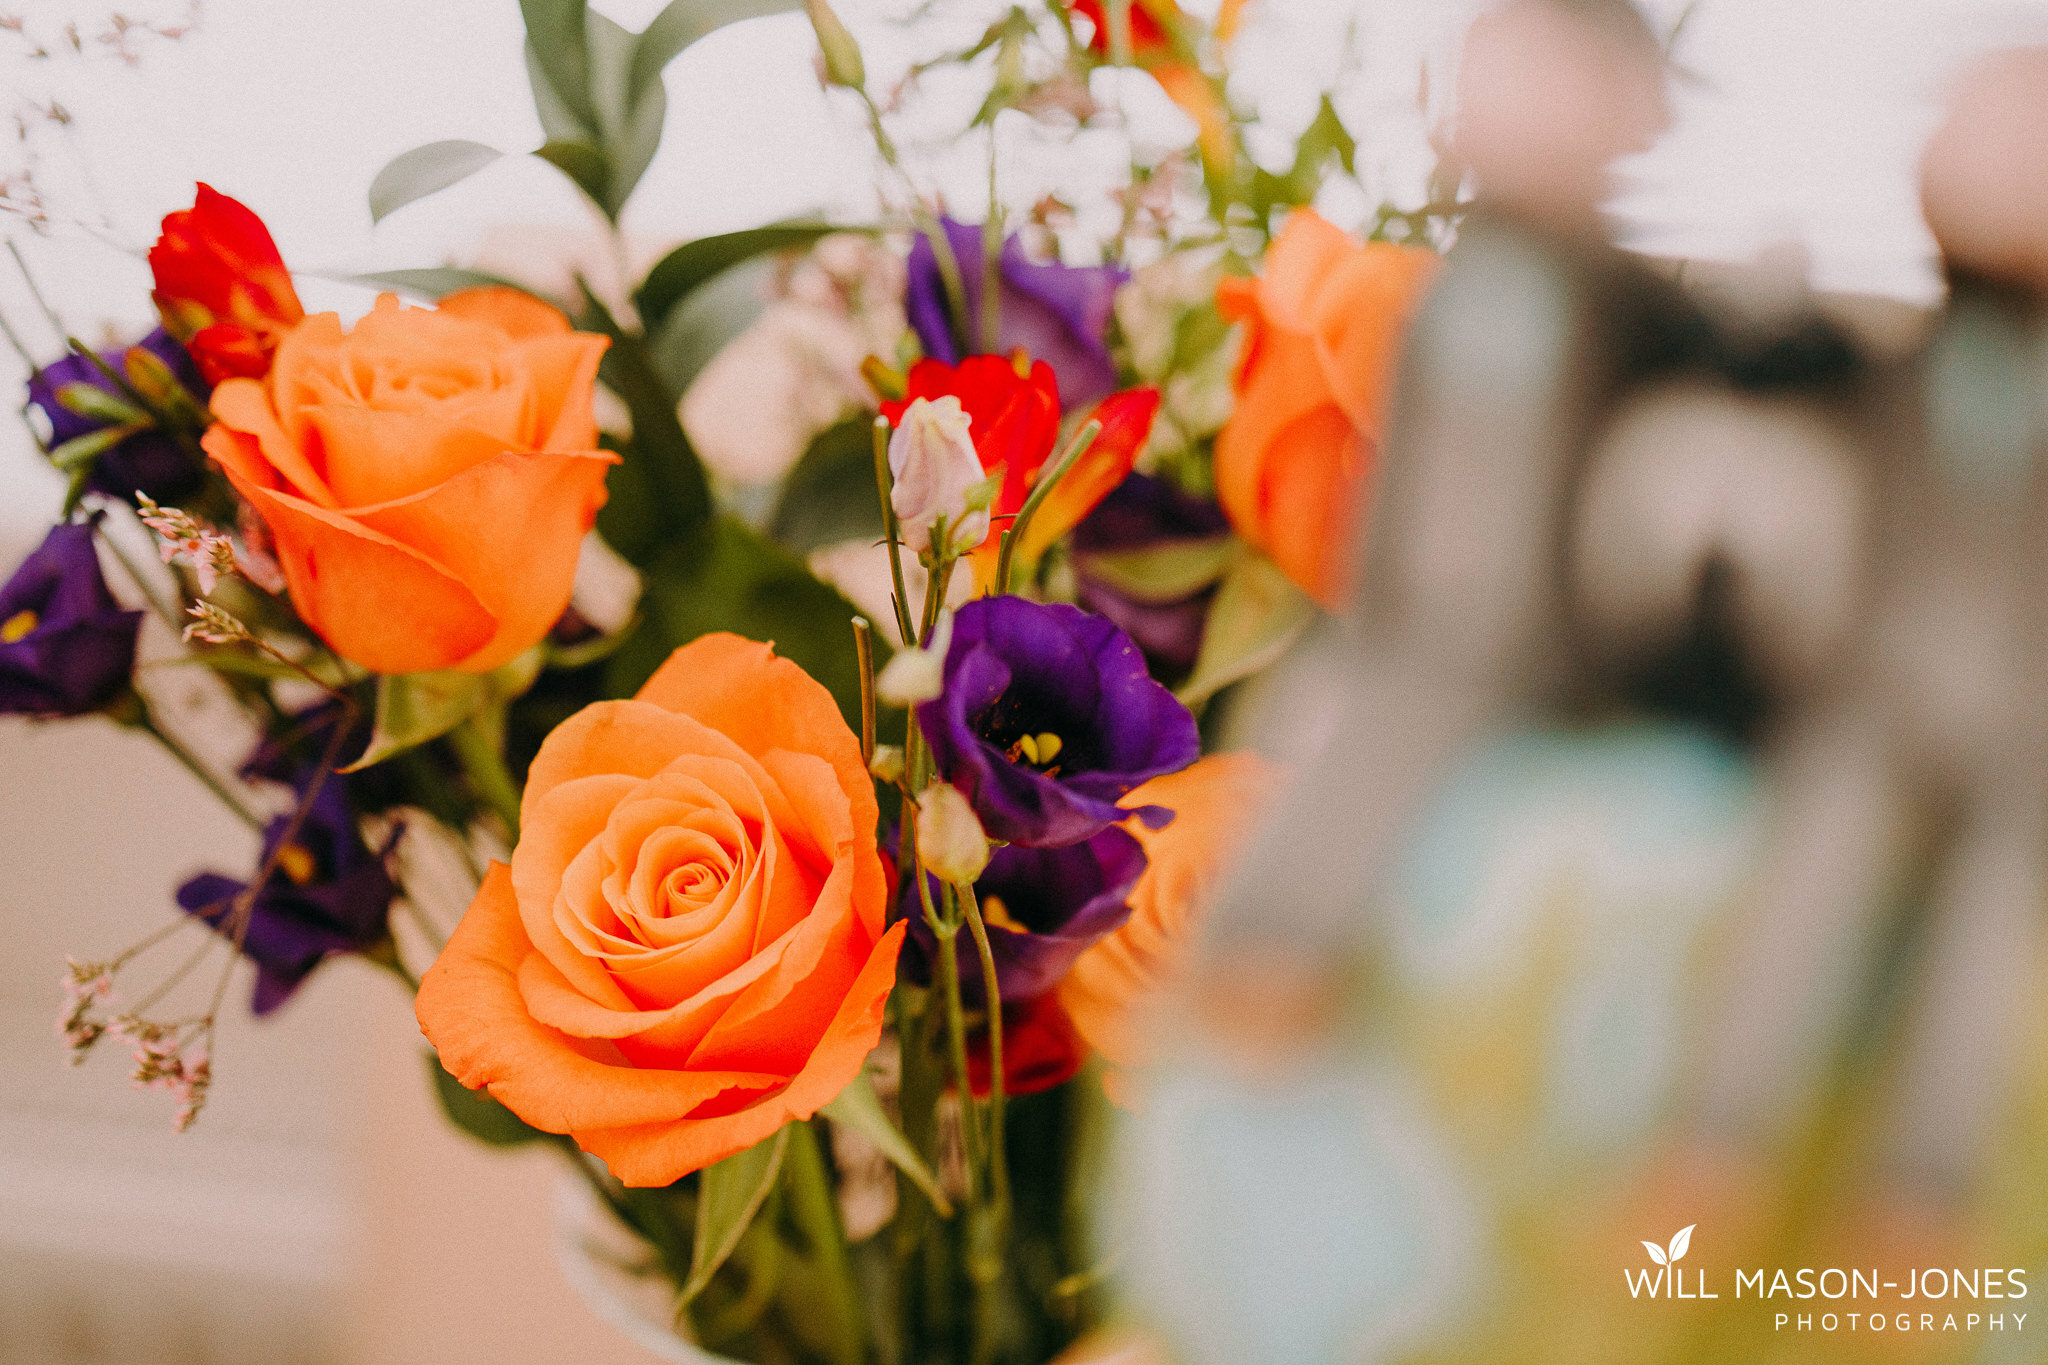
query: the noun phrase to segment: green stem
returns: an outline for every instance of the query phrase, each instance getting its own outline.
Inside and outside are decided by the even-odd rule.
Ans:
[[[835,1365],[863,1365],[866,1359],[864,1321],[857,1287],[853,1277],[845,1239],[814,1122],[794,1124],[784,1158],[784,1171],[792,1202],[791,1211],[818,1259],[831,1312],[839,1324],[831,1345]]]
[[[892,497],[893,479],[888,457],[890,429],[887,419],[877,416],[873,426],[873,455],[890,562],[894,593],[893,604],[902,641],[905,646],[915,645],[917,639],[911,620],[902,568],[899,526],[894,513]]]
[[[160,726],[144,702],[136,725],[148,733],[225,806],[247,826],[261,835],[268,823],[257,815],[208,768],[177,739]]]
[[[1008,593],[1012,561],[1016,549],[1025,538],[1031,520],[1052,490],[1092,446],[1102,429],[1101,421],[1091,420],[1079,430],[1049,469],[1038,478],[1008,531],[1002,536],[994,587],[998,595]]]
[[[497,746],[476,717],[471,717],[449,732],[448,740],[477,794],[506,824],[509,837],[516,843],[519,833],[521,794]]]
[[[1005,1089],[1003,1025],[999,984],[991,946],[972,884],[961,883],[955,888],[979,957],[986,999],[990,1063],[989,1132],[989,1164],[991,1195],[1000,1224],[1008,1222],[1010,1190],[1005,1147]]]

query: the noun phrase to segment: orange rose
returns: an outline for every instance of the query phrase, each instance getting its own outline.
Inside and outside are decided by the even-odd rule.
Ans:
[[[1329,609],[1339,607],[1351,567],[1349,561],[1365,483],[1382,437],[1386,405],[1405,328],[1439,262],[1433,251],[1384,243],[1359,243],[1309,209],[1297,209],[1272,244],[1262,278],[1227,278],[1218,288],[1217,305],[1227,319],[1247,324],[1247,342],[1236,377],[1237,407],[1215,442],[1215,475],[1219,500],[1241,535],[1270,556],[1292,580]]]
[[[1175,819],[1161,830],[1151,830],[1135,819],[1124,826],[1143,846],[1149,862],[1130,898],[1132,913],[1123,926],[1081,954],[1060,984],[1059,999],[1082,1038],[1114,1066],[1137,1066],[1148,1059],[1142,1017],[1173,980],[1215,892],[1244,839],[1277,786],[1280,770],[1254,753],[1243,751],[1206,756],[1180,772],[1152,779],[1134,790],[1126,802],[1163,805],[1175,811]]]
[[[515,290],[489,287],[452,294],[436,309],[405,309],[389,294],[347,334],[332,312],[308,317],[287,334],[265,379],[229,378],[215,390],[204,447],[269,526],[296,611],[336,652],[377,673],[496,669],[537,642],[559,618],[569,598],[580,541],[605,500],[604,471],[617,457],[598,449],[593,409],[594,379],[607,339],[573,331],[559,312]]]
[[[592,704],[551,733],[530,768],[511,868],[497,863],[417,994],[418,1020],[452,1076],[489,1092],[532,1126],[571,1136],[627,1185],[663,1186],[812,1115],[855,1077],[877,1040],[905,926],[883,930],[888,885],[876,846],[877,804],[857,743],[825,689],[767,646],[719,633],[680,648],[632,700]]]

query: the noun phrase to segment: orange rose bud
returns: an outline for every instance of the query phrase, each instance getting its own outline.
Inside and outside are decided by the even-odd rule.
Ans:
[[[1080,955],[1059,986],[1058,998],[1081,1037],[1115,1067],[1142,1065],[1151,1056],[1144,1032],[1145,1015],[1173,983],[1215,893],[1258,815],[1277,787],[1281,770],[1250,751],[1207,755],[1188,768],[1146,782],[1126,797],[1126,805],[1155,804],[1174,809],[1175,819],[1157,831],[1134,819],[1124,826],[1143,846],[1149,862],[1130,898],[1132,913],[1124,925]]]
[[[1340,607],[1352,567],[1350,560],[1366,482],[1384,433],[1385,411],[1405,330],[1440,262],[1434,251],[1385,243],[1360,243],[1307,208],[1293,211],[1269,251],[1263,277],[1225,279],[1216,300],[1226,319],[1247,325],[1246,345],[1235,380],[1237,407],[1215,442],[1215,475],[1219,501],[1241,535],[1271,557],[1290,578],[1328,609]]]
[[[217,387],[204,447],[270,529],[296,611],[337,653],[377,673],[495,669],[532,646],[554,625],[568,602],[580,543],[605,499],[605,470],[617,457],[598,449],[593,407],[595,375],[607,338],[573,331],[560,312],[514,289],[486,288],[453,293],[436,309],[408,309],[386,294],[349,334],[332,312],[308,317],[286,334],[264,379],[228,378]]]
[[[283,335],[303,319],[304,311],[279,252],[262,220],[244,205],[202,183],[197,186],[194,208],[168,214],[148,258],[156,283],[154,297],[167,330],[185,344],[209,385],[233,376],[261,377]]]
[[[466,1086],[484,1089],[531,1125],[571,1137],[629,1186],[661,1186],[762,1141],[790,1121],[809,1118],[853,1080],[878,1040],[905,926],[884,929],[887,879],[876,845],[877,804],[856,740],[826,689],[765,645],[718,633],[678,649],[633,700],[594,703],[550,734],[530,768],[511,867],[497,863],[417,994],[417,1018],[448,1071]]]

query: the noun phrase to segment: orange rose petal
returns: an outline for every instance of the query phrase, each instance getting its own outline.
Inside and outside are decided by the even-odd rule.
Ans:
[[[790,1120],[809,1119],[856,1077],[879,1038],[884,1004],[895,980],[897,959],[905,926],[899,924],[876,944],[803,1069],[784,1089],[737,1113],[673,1124],[646,1124],[592,1132],[578,1137],[587,1151],[599,1156],[622,1182],[636,1186],[662,1185],[763,1141]]]
[[[1313,332],[1323,373],[1335,397],[1358,429],[1376,437],[1383,429],[1385,410],[1407,326],[1440,262],[1432,250],[1371,241],[1356,249],[1332,271],[1312,312]]]
[[[570,336],[538,338],[521,343],[520,356],[533,383],[533,409],[536,415],[553,419],[531,426],[527,439],[533,448],[548,450],[587,450],[597,446],[598,434],[594,412],[595,382],[608,339],[578,332]]]
[[[568,604],[580,544],[605,500],[605,469],[618,458],[608,453],[573,454],[508,452],[470,468],[420,495],[355,512],[358,521],[406,543],[435,545],[441,561],[475,591],[497,618],[496,635],[469,656],[443,665],[481,673],[499,667],[529,647],[554,624]]]
[[[530,785],[522,809],[522,834],[512,856],[511,876],[518,893],[520,912],[530,943],[586,996],[609,1007],[630,1010],[631,1002],[601,965],[573,948],[562,935],[554,916],[555,897],[569,863],[601,833],[616,803],[639,785],[637,777],[601,772],[556,785],[544,794],[545,803],[535,800]],[[563,728],[575,724],[580,717],[573,717]]]
[[[690,1057],[693,1066],[727,1069],[770,1070],[795,1067],[842,997],[852,972],[847,955],[867,937],[851,910],[850,868],[840,867],[821,891],[811,915],[795,926],[780,944],[774,968],[737,997]]]
[[[837,776],[831,765],[813,755],[777,750],[763,755],[761,761],[793,809],[794,819],[777,822],[777,834],[789,848],[789,857],[806,867],[810,894],[815,895],[831,865],[852,849],[874,850],[872,825],[856,828],[849,816],[846,799],[838,787]],[[779,902],[757,932],[757,943],[766,943],[781,935],[803,912],[791,903]],[[880,921],[869,926],[871,934],[881,932]]]
[[[355,509],[418,495],[506,452],[509,443],[501,437],[433,415],[349,405],[319,404],[300,409],[310,435],[308,446],[324,451],[332,489],[342,506]]]
[[[490,325],[513,339],[566,334],[572,330],[568,319],[556,308],[521,290],[500,286],[481,286],[452,292],[440,300],[437,311],[456,317]]]
[[[288,494],[259,487],[238,478],[229,467],[229,480],[270,526],[294,605],[336,652],[374,672],[396,674],[444,669],[476,653],[496,632],[497,620],[467,584],[442,566],[397,540],[348,518]],[[387,604],[406,602],[409,615],[396,620]]]
[[[224,430],[245,434],[258,448],[253,457],[246,449],[239,450],[232,460],[245,480],[259,487],[279,487],[278,475],[286,481],[284,489],[325,507],[334,508],[340,505],[326,479],[285,435],[261,383],[254,379],[231,378],[220,383],[209,402],[212,414],[219,421],[202,436],[202,446],[225,466],[230,465],[229,455],[215,449],[216,433]]]
[[[1319,409],[1279,432],[1269,447],[1261,490],[1261,517],[1268,527],[1286,528],[1285,534],[1270,534],[1262,546],[1289,578],[1330,611],[1341,607],[1354,551],[1353,532],[1364,497],[1363,479],[1351,471],[1359,464],[1360,437],[1336,406]]]
[[[601,1062],[572,1046],[564,1035],[535,1021],[525,1009],[516,979],[521,962],[532,951],[521,922],[507,867],[494,862],[475,900],[436,961],[423,978],[415,1006],[420,1025],[450,1074],[470,1089],[484,1088],[531,1125],[556,1133],[672,1121],[731,1087],[773,1083],[777,1078],[720,1072],[644,1070]]]
[[[641,699],[599,702],[584,708],[551,731],[531,764],[522,801],[521,826],[533,822],[535,807],[560,783],[598,773],[622,775],[643,779],[653,776],[681,755],[694,753],[726,758],[750,766],[755,760],[728,737],[691,717]]]
[[[1216,438],[1214,468],[1218,500],[1233,523],[1248,540],[1265,548],[1274,530],[1268,522],[1264,484],[1272,476],[1273,446],[1282,430],[1320,410],[1341,415],[1323,378],[1312,341],[1299,334],[1267,328],[1264,356],[1241,385],[1236,412]]]
[[[847,796],[854,801],[853,816],[856,825],[874,824],[873,784],[860,757],[859,740],[852,734],[830,693],[793,662],[775,656],[771,646],[722,632],[703,636],[677,650],[640,689],[637,698],[692,717],[729,737],[755,756],[776,748],[818,755],[831,763]]]
[[[1131,897],[1132,914],[1123,926],[1082,954],[1059,985],[1059,1000],[1082,1037],[1111,1063],[1122,1066],[1139,1065],[1148,1057],[1139,1017],[1169,981],[1239,850],[1280,783],[1282,770],[1253,752],[1242,751],[1207,755],[1185,770],[1148,781],[1129,796],[1131,803],[1163,804],[1177,813],[1174,821],[1156,832],[1133,820],[1125,826],[1145,849],[1148,865]]]
[[[1298,208],[1290,212],[1279,235],[1272,242],[1259,283],[1259,301],[1268,320],[1277,327],[1301,333],[1311,332],[1326,278],[1360,248],[1359,242],[1309,208]]]

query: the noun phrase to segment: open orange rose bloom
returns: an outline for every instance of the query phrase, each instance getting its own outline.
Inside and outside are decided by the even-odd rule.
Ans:
[[[752,1145],[833,1100],[877,1042],[904,928],[883,929],[887,882],[874,837],[878,810],[857,743],[826,690],[766,645],[714,634],[679,649],[633,700],[596,703],[554,730],[532,764],[522,806],[523,833],[509,868],[494,864],[476,900],[420,988],[417,1016],[448,1070],[468,1087],[482,1087],[533,1126],[570,1135],[629,1186],[662,1185]]]
[[[266,379],[230,378],[215,390],[205,448],[271,529],[294,607],[337,652],[374,672],[392,674],[455,668],[479,673],[502,665],[537,642],[562,614],[571,590],[579,545],[605,499],[604,473],[617,458],[598,449],[592,389],[606,338],[573,331],[560,312],[514,289],[486,288],[450,294],[437,309],[406,309],[388,294],[347,334],[332,312],[307,317],[284,337]]]

